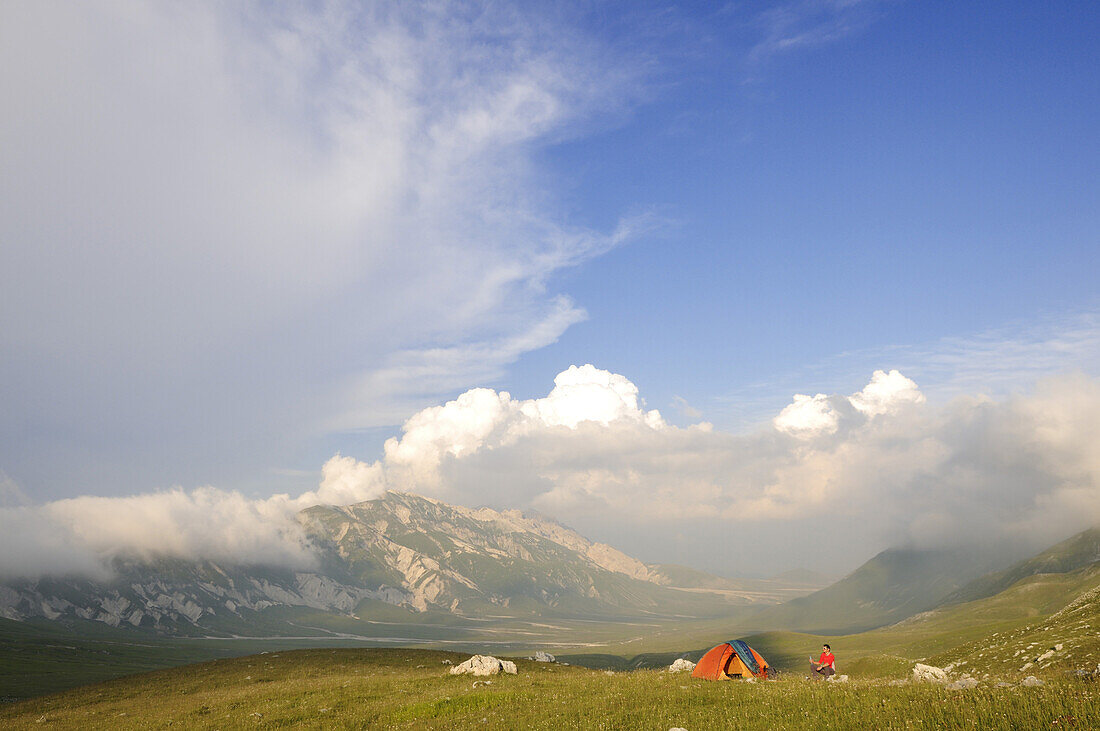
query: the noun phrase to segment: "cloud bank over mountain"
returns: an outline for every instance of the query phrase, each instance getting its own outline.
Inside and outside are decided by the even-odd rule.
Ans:
[[[369,463],[338,454],[326,462],[316,491],[257,500],[213,488],[179,490],[120,498],[87,497],[0,509],[0,535],[6,536],[0,575],[103,570],[102,559],[126,551],[308,567],[312,556],[292,516],[312,504],[346,504],[379,497],[388,489],[414,492],[465,505],[538,510],[649,561],[670,554],[703,561],[689,546],[704,542],[713,569],[747,570],[736,548],[745,534],[770,533],[783,536],[783,545],[770,548],[777,566],[809,551],[828,558],[834,545],[857,561],[883,546],[956,544],[1006,538],[1039,545],[1100,519],[1100,382],[1080,375],[1043,380],[1033,392],[998,401],[978,396],[959,398],[939,408],[928,404],[915,383],[897,371],[876,371],[867,385],[851,395],[799,395],[769,423],[743,434],[724,433],[702,423],[683,428],[668,424],[656,410],[647,410],[636,386],[624,376],[586,365],[562,371],[547,396],[523,401],[490,389],[473,389],[444,404],[419,411],[406,421],[401,436],[386,441],[383,458]],[[725,558],[714,566],[715,548]]]

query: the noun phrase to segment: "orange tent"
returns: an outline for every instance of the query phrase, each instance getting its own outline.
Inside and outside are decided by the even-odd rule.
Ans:
[[[710,680],[718,680],[735,678],[768,677],[775,674],[763,657],[741,640],[733,640],[716,646],[703,655],[692,672],[692,677]]]

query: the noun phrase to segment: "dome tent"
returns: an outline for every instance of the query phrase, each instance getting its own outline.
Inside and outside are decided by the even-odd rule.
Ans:
[[[763,657],[742,640],[732,640],[716,646],[702,656],[692,673],[692,677],[710,680],[718,680],[736,678],[760,678],[773,677],[774,671]]]

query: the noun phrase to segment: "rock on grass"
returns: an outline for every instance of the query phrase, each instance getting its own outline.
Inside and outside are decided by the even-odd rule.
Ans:
[[[515,675],[518,671],[514,662],[506,660],[501,660],[491,656],[475,655],[466,661],[450,669],[450,674],[454,675],[463,674],[472,674],[476,676],[483,676],[494,675],[502,672]]]

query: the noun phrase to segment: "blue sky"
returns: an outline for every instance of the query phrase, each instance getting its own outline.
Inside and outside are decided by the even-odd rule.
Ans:
[[[732,511],[763,539],[775,528],[804,530],[822,510],[853,531],[871,515],[896,516],[852,539],[866,549],[948,533],[953,523],[928,496],[944,488],[971,521],[1044,539],[1058,520],[1100,520],[1100,458],[1093,453],[1100,358],[1100,158],[1099,11],[1094,3],[927,3],[898,0],[794,0],[766,3],[433,3],[331,1],[298,5],[189,3],[3,4],[0,17],[0,524],[10,504],[55,512],[60,499],[138,495],[152,505],[174,488],[199,516],[213,496],[291,494],[278,511],[316,500],[367,499],[385,488],[419,491],[461,503],[540,509],[652,560],[706,561],[689,538]],[[1037,447],[1037,475],[1013,467],[1017,453]],[[851,556],[820,556],[821,568],[845,567]],[[973,480],[957,484],[956,464],[970,465]],[[903,466],[888,456],[894,444],[907,445]],[[881,472],[853,472],[852,454]]]
[[[650,209],[668,220],[664,228],[561,276],[561,286],[583,304],[591,319],[568,330],[557,343],[525,356],[501,386],[535,394],[564,360],[594,362],[632,376],[653,404],[664,409],[675,393],[722,422],[715,398],[736,385],[763,381],[847,351],[922,343],[979,332],[1042,315],[1096,308],[1100,218],[1096,122],[1100,89],[1096,73],[1098,13],[1087,4],[1002,3],[995,10],[971,4],[885,3],[867,9],[856,28],[831,41],[754,55],[745,48],[755,8],[685,18],[700,34],[701,57],[662,45],[671,60],[658,96],[617,127],[546,149],[542,157],[563,183],[570,212],[586,223],[603,226],[619,210]],[[827,390],[853,386],[825,372],[801,388]]]

